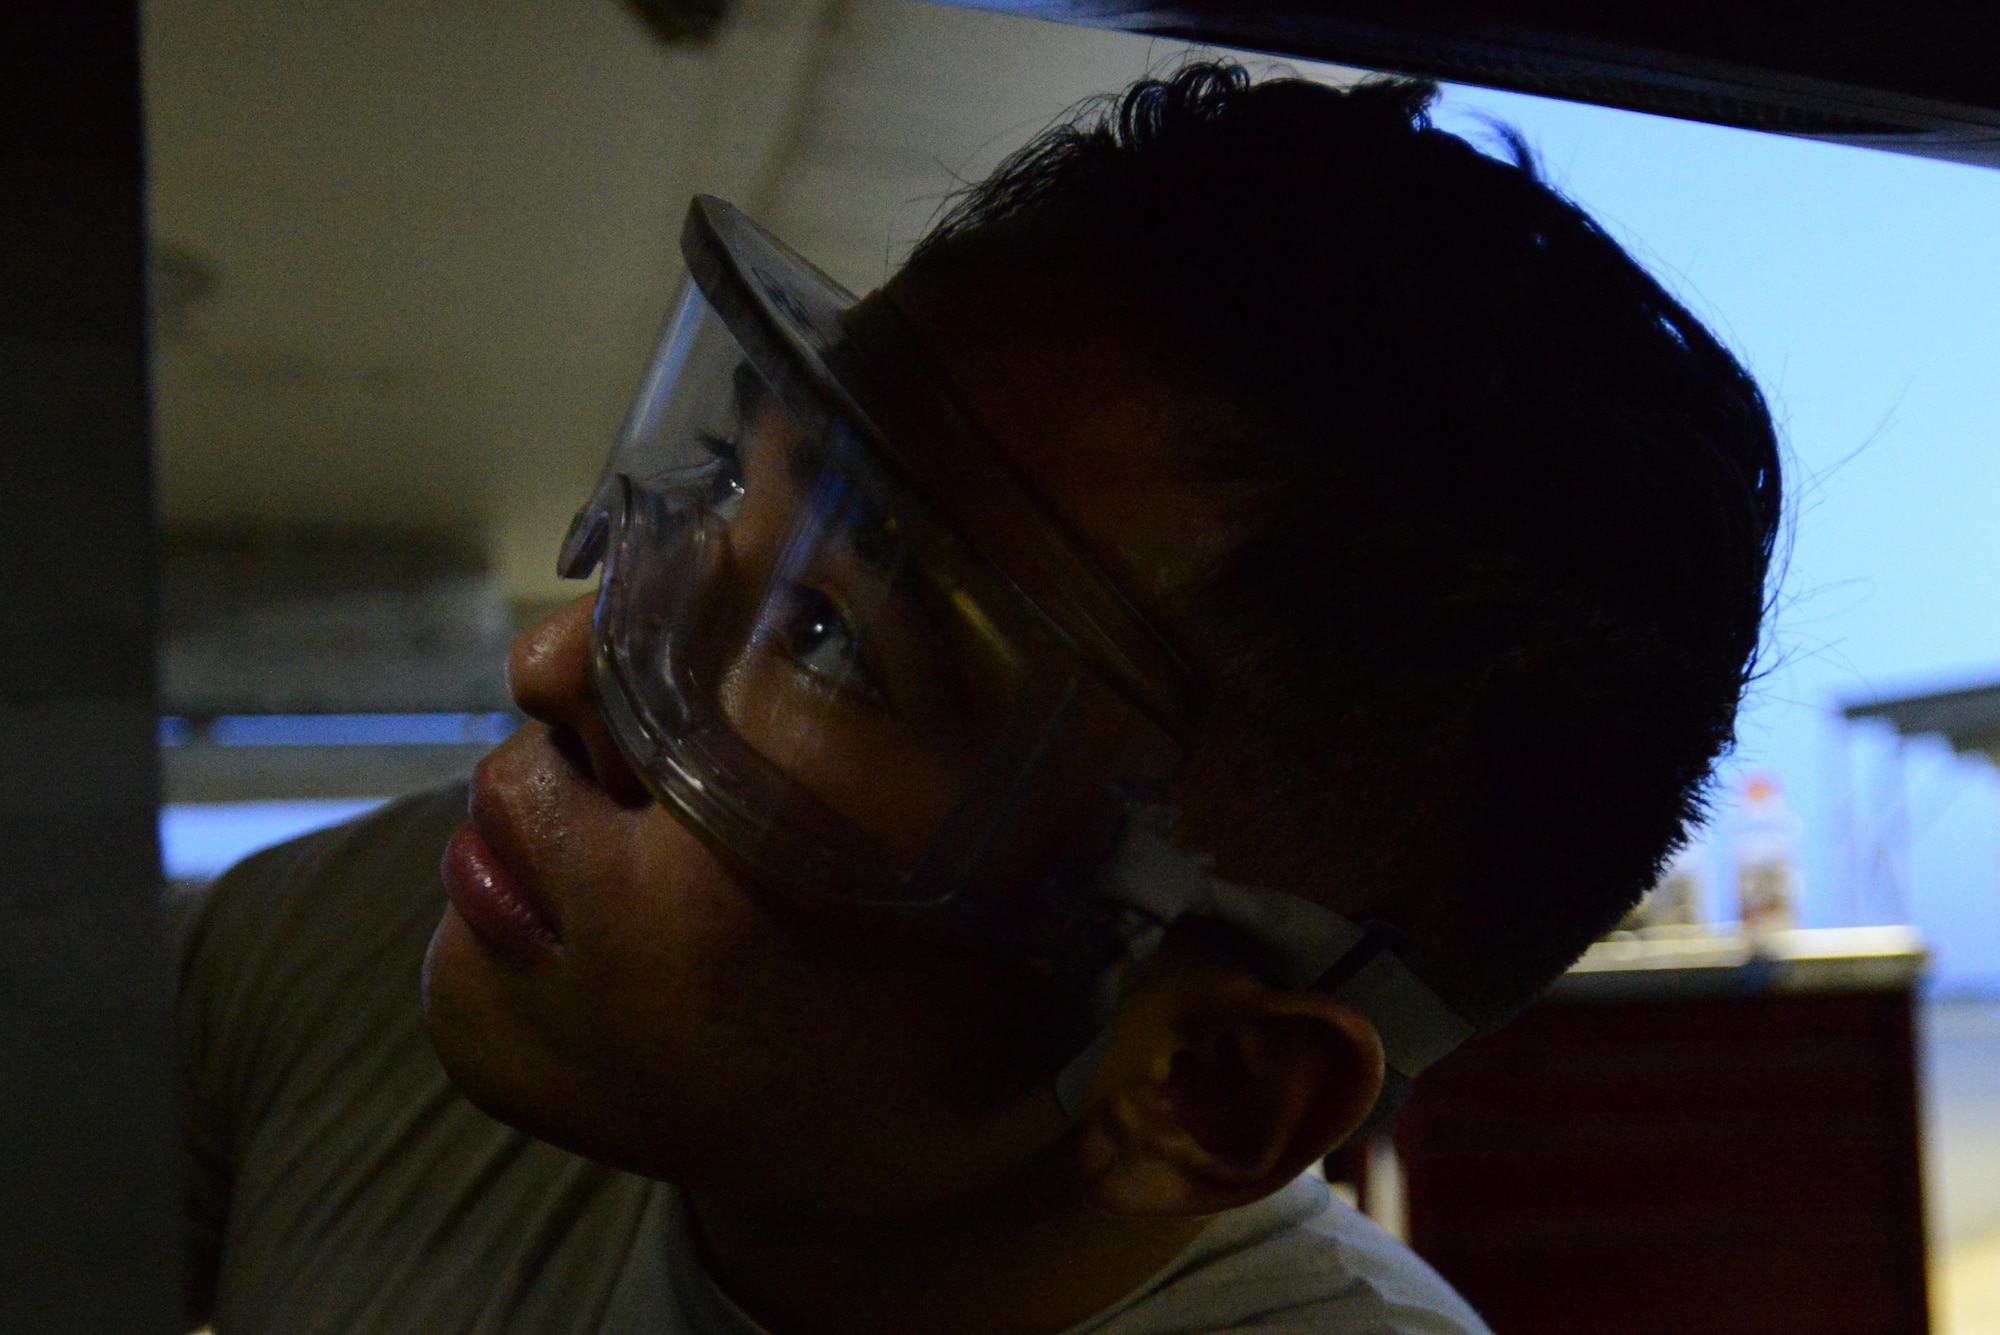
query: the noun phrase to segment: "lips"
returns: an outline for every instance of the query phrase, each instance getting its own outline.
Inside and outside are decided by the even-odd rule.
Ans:
[[[552,919],[528,896],[476,827],[468,822],[451,837],[442,864],[442,876],[450,903],[478,939],[501,956],[524,962],[548,955],[562,943]]]

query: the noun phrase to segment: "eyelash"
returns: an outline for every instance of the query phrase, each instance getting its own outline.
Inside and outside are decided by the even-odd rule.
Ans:
[[[805,585],[793,586],[793,604],[781,648],[783,655],[798,669],[835,692],[871,703],[881,703],[883,696],[862,656],[863,637],[832,597],[821,590]],[[809,661],[822,641],[808,646],[801,645],[801,635],[826,630],[830,622],[836,625],[847,641],[842,664],[829,668],[818,667]]]
[[[744,497],[740,453],[733,437],[724,436],[709,430],[701,430],[696,433],[696,442],[709,453],[712,463],[719,465],[709,491],[708,499],[710,504],[718,509],[725,509]]]
[[[792,613],[780,651],[796,668],[837,694],[879,704],[884,698],[859,650],[864,638],[829,594],[809,585],[794,585]],[[696,439],[719,467],[711,488],[710,501],[720,509],[744,497],[739,451],[734,439],[709,430],[698,431]],[[800,649],[796,640],[798,632],[826,626],[829,621],[837,623],[851,646],[845,658],[850,670],[843,676],[815,666],[808,661],[817,645]],[[809,628],[802,620],[809,615],[817,618]],[[858,681],[842,677],[859,677]]]
[[[805,583],[792,586],[792,619],[786,628],[786,642],[779,647],[787,662],[833,691],[872,703],[882,703],[884,696],[866,662],[862,662],[862,636],[831,596]],[[742,458],[733,437],[703,429],[694,439],[718,466],[708,499],[726,521],[734,517],[729,507],[743,499]],[[851,647],[846,661],[853,679],[843,679],[830,670],[815,668],[808,661],[813,649],[799,650],[795,636],[803,629],[802,618],[817,615],[816,629],[832,619],[845,632]]]

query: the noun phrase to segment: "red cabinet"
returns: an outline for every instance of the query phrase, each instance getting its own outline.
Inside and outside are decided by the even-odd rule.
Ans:
[[[1552,995],[1498,1034],[1472,1044],[1422,1079],[1395,1127],[1409,1240],[1505,1335],[1920,1335],[1928,1330],[1913,983],[1922,957],[1913,950],[1828,954],[1828,933],[1806,934],[1793,956],[1688,968],[1602,966],[1569,976]]]

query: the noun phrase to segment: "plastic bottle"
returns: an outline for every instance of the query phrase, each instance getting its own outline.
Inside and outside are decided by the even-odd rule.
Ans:
[[[1754,941],[1796,926],[1802,887],[1800,852],[1803,832],[1801,820],[1786,802],[1776,778],[1765,773],[1748,777],[1734,831],[1734,859],[1736,886],[1743,929]]]
[[[1663,871],[1657,883],[1621,925],[1628,930],[1644,930],[1690,927],[1701,920],[1704,895],[1702,867],[1708,851],[1698,844],[1681,849]]]

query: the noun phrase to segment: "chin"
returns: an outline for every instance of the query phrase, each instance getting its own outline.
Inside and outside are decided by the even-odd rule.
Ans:
[[[552,1093],[565,1085],[551,1077],[531,1032],[506,995],[505,979],[456,912],[447,911],[434,933],[426,953],[421,978],[425,1031],[444,1071],[467,1100],[486,1114],[540,1139],[563,1144],[561,1100]]]
[[[497,964],[456,913],[447,912],[432,937],[423,966],[422,991],[425,1032],[444,1072],[467,1101],[493,1119],[558,1148],[604,1164],[654,1178],[674,1180],[674,1166],[657,1160],[657,1137],[619,1134],[630,1118],[617,1115],[618,1099],[596,1097],[590,1073],[567,1059],[561,1043],[543,1040],[542,1027],[534,1024],[536,995],[523,989],[518,974]]]

